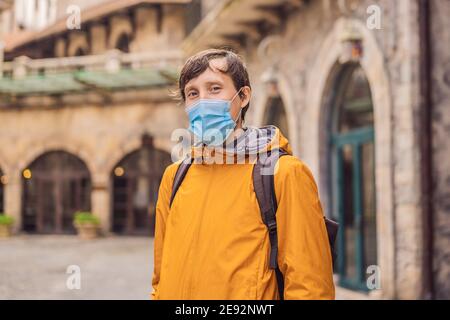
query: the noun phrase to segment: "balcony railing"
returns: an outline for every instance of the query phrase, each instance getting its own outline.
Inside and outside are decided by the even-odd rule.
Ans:
[[[18,79],[30,75],[40,75],[60,73],[65,73],[78,70],[95,71],[104,71],[112,73],[118,72],[122,69],[145,69],[152,68],[157,69],[171,67],[176,69],[182,64],[182,55],[181,51],[176,50],[151,53],[147,52],[137,53],[124,53],[118,50],[112,50],[100,55],[93,55],[69,57],[38,59],[31,59],[25,56],[18,57],[12,61],[0,63],[0,76]]]
[[[153,53],[146,52],[142,53],[123,53],[118,50],[113,50],[100,55],[39,59],[33,59],[23,56],[17,58],[10,62],[0,63],[0,97],[18,97],[38,95],[53,95],[76,94],[93,91],[103,94],[121,90],[135,90],[172,86],[176,83],[183,56],[180,51],[168,51]]]

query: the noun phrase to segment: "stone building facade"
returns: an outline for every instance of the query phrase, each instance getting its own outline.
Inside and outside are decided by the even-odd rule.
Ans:
[[[134,1],[112,8],[100,5],[85,9],[82,30],[67,30],[60,21],[27,37],[6,38],[3,68],[4,78],[20,79],[40,70],[68,68],[71,72],[84,65],[88,74],[76,79],[78,84],[82,83],[82,93],[69,91],[34,94],[19,94],[6,79],[0,80],[0,91],[2,96],[0,136],[0,165],[3,183],[4,211],[17,218],[16,231],[22,230],[27,176],[40,168],[34,161],[51,151],[66,152],[81,160],[85,167],[71,163],[84,178],[89,171],[90,209],[101,218],[104,232],[114,231],[118,194],[113,193],[123,174],[138,167],[128,190],[128,208],[118,212],[134,212],[133,203],[142,203],[134,190],[149,190],[138,176],[144,174],[155,186],[173,142],[169,138],[174,129],[186,126],[186,118],[181,108],[167,94],[175,86],[169,68],[178,69],[184,57],[209,47],[230,47],[243,56],[249,69],[253,92],[252,102],[246,117],[249,124],[275,123],[288,136],[294,151],[311,169],[317,181],[325,214],[338,220],[342,230],[338,240],[340,256],[336,270],[336,281],[345,294],[359,298],[412,299],[449,298],[450,159],[450,61],[449,2],[444,0],[308,0],[196,1]],[[135,70],[156,70],[166,81],[144,79],[141,87],[131,86],[120,74],[126,67]],[[138,164],[157,149],[157,173],[150,174]],[[117,225],[130,232],[140,219],[137,212],[125,221],[122,213]],[[101,82],[97,73],[99,64],[112,72],[99,77],[115,79],[116,84]],[[21,54],[40,59],[25,60]]]
[[[91,211],[100,218],[103,234],[151,234],[154,222],[154,209],[159,183],[164,169],[171,161],[171,131],[187,125],[183,110],[170,94],[175,88],[176,74],[182,62],[182,53],[179,47],[187,32],[184,15],[190,1],[107,1],[81,2],[81,29],[66,29],[66,21],[70,15],[63,12],[69,2],[60,1],[58,5],[58,20],[44,28],[21,30],[14,26],[3,36],[4,58],[0,83],[0,116],[2,123],[0,131],[0,174],[2,178],[0,210],[15,218],[15,232],[46,233],[73,233],[72,219],[74,211]]]
[[[361,260],[367,259],[371,249],[363,246],[369,243],[377,252],[371,261],[379,266],[381,289],[372,291],[369,295],[390,298],[448,298],[450,265],[449,258],[449,165],[450,152],[448,120],[450,116],[449,82],[450,22],[445,18],[450,12],[448,1],[386,1],[261,1],[244,2],[222,1],[210,11],[182,44],[188,54],[212,46],[230,46],[244,56],[249,67],[253,88],[253,99],[249,114],[253,123],[260,125],[264,123],[274,95],[281,101],[288,119],[272,119],[287,131],[295,153],[309,165],[318,181],[321,197],[326,214],[337,218],[345,230],[355,228],[353,237],[340,242],[344,257],[338,275],[349,281],[349,260],[356,258],[356,264],[367,267]],[[353,200],[353,205],[373,205],[364,198],[372,184],[376,215],[372,222],[372,236],[365,225],[366,211],[358,218],[358,207],[346,207],[347,195]],[[372,119],[349,117],[351,107],[363,106],[364,90],[371,107]],[[360,190],[347,190],[345,176],[359,173],[365,177]],[[374,180],[365,175],[364,168],[373,166]],[[374,148],[370,157],[361,156],[370,144]],[[345,116],[344,132],[337,132],[335,126],[342,126]],[[355,161],[362,161],[362,173],[355,165]],[[343,280],[343,285],[352,288],[358,286]],[[364,282],[367,278],[362,274],[357,274]],[[358,120],[364,125],[357,129]],[[354,166],[350,171],[345,164]]]
[[[431,28],[431,33],[437,35],[432,42],[431,49],[432,53],[431,57],[433,61],[430,78],[433,109],[431,116],[432,142],[430,146],[432,157],[432,174],[433,196],[431,200],[433,205],[433,223],[434,227],[433,246],[433,258],[436,286],[436,296],[445,299],[449,298],[450,285],[448,283],[450,269],[449,260],[450,241],[449,237],[450,223],[450,163],[449,159],[450,141],[450,59],[449,51],[450,31],[446,14],[450,12],[450,5],[447,1],[433,2],[432,9],[434,16]]]

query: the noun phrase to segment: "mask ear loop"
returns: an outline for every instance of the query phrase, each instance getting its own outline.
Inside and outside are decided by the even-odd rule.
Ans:
[[[242,108],[240,108],[240,110],[236,119],[234,122],[235,122],[235,125],[236,127],[239,120],[240,116],[241,118]]]
[[[238,121],[241,116],[242,110],[244,108],[240,108],[240,110],[236,119],[234,122],[235,122],[235,126],[236,126]],[[243,87],[241,87],[237,92],[232,99],[231,98],[230,105],[231,105],[234,100],[239,93],[240,93]],[[242,124],[241,124],[244,129],[244,125],[245,121],[243,120],[242,120]]]
[[[234,122],[234,126],[233,131],[236,127],[238,122],[240,117],[241,117],[242,109],[244,108],[240,108],[238,115],[236,118],[236,120],[232,119]],[[229,105],[231,106],[232,103],[236,97],[240,92],[242,89],[242,87],[241,87],[229,102],[231,103]],[[224,143],[225,145],[225,140]]]
[[[230,104],[232,104],[232,103],[238,94],[241,92],[242,88],[242,86],[236,93],[230,101]]]

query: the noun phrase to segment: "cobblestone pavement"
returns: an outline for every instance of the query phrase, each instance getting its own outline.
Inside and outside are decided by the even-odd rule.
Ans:
[[[50,235],[52,236],[21,235],[6,239],[0,239],[0,299],[149,299],[151,288],[151,280],[153,268],[153,238],[147,237],[106,237],[88,241],[79,239],[75,236]],[[66,273],[69,265],[76,265],[80,267],[81,275],[81,289],[68,289],[66,283],[71,274]],[[336,287],[336,299],[366,299],[370,297]]]
[[[55,236],[20,235],[7,239],[0,239],[0,299],[148,299],[151,291],[151,280],[153,268],[153,238],[147,237],[107,237],[88,241],[79,239],[75,236]],[[68,289],[66,283],[71,274],[66,273],[69,265],[76,265],[80,267],[81,275],[81,289]]]

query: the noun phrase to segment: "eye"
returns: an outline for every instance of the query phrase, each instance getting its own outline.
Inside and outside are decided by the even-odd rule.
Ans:
[[[216,92],[220,90],[222,88],[220,86],[214,85],[216,86],[212,86],[211,90],[212,92]]]
[[[188,92],[187,97],[190,98],[194,98],[197,94],[197,92],[193,90],[192,90]]]

